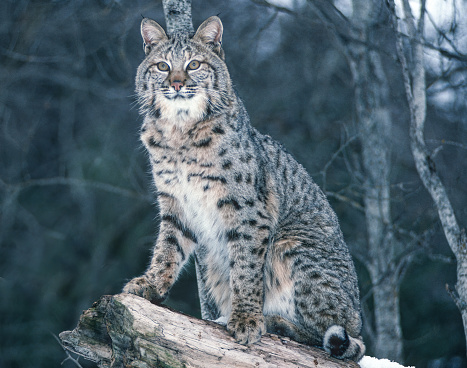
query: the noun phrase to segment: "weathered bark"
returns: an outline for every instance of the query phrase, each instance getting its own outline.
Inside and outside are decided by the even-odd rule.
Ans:
[[[381,59],[377,51],[371,50],[368,46],[376,20],[373,15],[379,13],[376,8],[380,6],[380,2],[364,0],[353,0],[352,38],[361,42],[352,42],[348,47],[349,62],[355,86],[355,101],[357,120],[362,150],[362,156],[365,179],[364,186],[364,204],[369,252],[365,262],[372,280],[375,324],[374,343],[374,352],[377,357],[402,362],[402,332],[400,324],[399,299],[399,283],[395,267],[397,255],[391,216],[390,196],[391,138],[392,122],[388,103],[389,90]]]
[[[391,0],[389,3],[392,11],[394,27],[397,32],[397,49],[402,68],[407,99],[410,111],[410,132],[411,148],[416,168],[424,186],[431,196],[434,202],[448,243],[457,260],[457,281],[456,288],[458,295],[451,293],[461,313],[467,342],[467,242],[465,231],[460,229],[452,206],[444,186],[437,172],[435,164],[425,143],[424,136],[424,127],[426,116],[426,84],[423,51],[423,40],[425,9],[425,1],[422,1],[419,20],[417,25],[413,16],[408,0],[403,0],[403,6],[401,11],[404,15],[404,22],[410,44],[410,49],[406,50],[403,43],[401,26],[396,15],[396,4]],[[406,57],[407,52],[411,57]]]
[[[181,33],[190,34],[194,33],[194,30],[192,22],[191,0],[162,0],[167,29],[167,34],[172,35],[176,33]]]
[[[142,298],[129,294],[121,294],[113,296],[104,296],[89,309],[83,313],[77,327],[72,331],[61,332],[60,338],[64,346],[69,350],[97,363],[99,367],[201,367],[205,368],[222,366],[231,367],[358,367],[357,363],[334,359],[322,350],[302,345],[284,338],[269,334],[264,336],[260,343],[250,346],[245,346],[235,343],[222,326],[177,313],[167,308],[154,305]]]

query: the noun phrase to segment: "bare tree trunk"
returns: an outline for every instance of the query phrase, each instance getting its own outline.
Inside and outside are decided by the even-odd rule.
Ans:
[[[177,33],[183,33],[190,34],[194,33],[193,22],[192,24],[191,0],[162,0],[167,29],[168,36]]]
[[[69,350],[97,363],[99,367],[197,367],[201,368],[218,367],[300,367],[359,368],[356,363],[332,358],[322,350],[310,347],[273,335],[264,335],[260,343],[250,346],[238,345],[224,328],[212,322],[201,320],[178,313],[164,307],[154,305],[142,298],[129,294],[120,294],[113,296],[104,296],[89,309],[83,313],[77,327],[72,331],[61,332],[60,338],[64,347]]]
[[[467,242],[465,231],[460,229],[455,214],[444,186],[440,179],[434,163],[426,146],[424,138],[424,127],[426,115],[426,87],[423,51],[423,40],[425,9],[425,0],[422,1],[419,20],[417,26],[413,16],[408,0],[403,0],[403,6],[404,22],[410,43],[410,49],[406,51],[402,37],[402,26],[397,19],[395,2],[393,0],[389,2],[392,12],[394,27],[397,32],[397,49],[403,72],[407,99],[410,111],[410,133],[411,147],[417,171],[425,187],[430,194],[435,204],[448,243],[457,260],[457,280],[456,289],[458,294],[449,290],[461,313],[466,337],[467,337]],[[410,54],[410,58],[406,57],[406,53]]]
[[[361,140],[365,181],[364,186],[364,205],[367,229],[368,251],[363,261],[368,269],[372,281],[375,323],[374,340],[374,352],[377,357],[390,359],[401,362],[403,350],[399,305],[400,265],[396,261],[400,253],[395,240],[391,216],[389,175],[390,171],[391,129],[392,123],[389,107],[389,90],[381,59],[377,51],[369,47],[378,43],[371,39],[374,29],[381,20],[376,18],[381,12],[382,2],[375,0],[353,0],[353,16],[350,23],[336,10],[331,2],[323,0],[308,1],[325,24],[330,24],[342,51],[347,56],[355,85],[355,102],[359,133]]]
[[[364,202],[369,252],[366,264],[372,281],[373,291],[375,326],[375,340],[374,352],[377,357],[402,362],[402,331],[400,325],[399,298],[399,282],[396,272],[396,254],[391,215],[390,196],[390,185],[391,149],[390,142],[392,122],[388,105],[388,85],[379,54],[368,47],[373,27],[379,20],[373,17],[380,12],[377,9],[379,2],[364,0],[353,0],[353,36],[362,42],[349,44],[349,53],[350,65],[355,85],[355,100],[357,119],[361,141],[365,180],[364,187]]]

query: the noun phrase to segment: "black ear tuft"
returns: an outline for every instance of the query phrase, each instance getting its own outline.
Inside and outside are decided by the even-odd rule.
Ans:
[[[160,42],[168,39],[167,35],[163,29],[158,23],[151,19],[147,18],[143,18],[141,25],[141,33],[143,40],[144,44],[144,48],[146,55],[150,52],[152,46],[153,46]]]

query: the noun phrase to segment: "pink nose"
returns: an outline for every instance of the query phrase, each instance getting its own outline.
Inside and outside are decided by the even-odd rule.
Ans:
[[[171,83],[171,86],[174,87],[175,91],[179,92],[182,86],[183,88],[183,83],[180,81],[176,80]]]

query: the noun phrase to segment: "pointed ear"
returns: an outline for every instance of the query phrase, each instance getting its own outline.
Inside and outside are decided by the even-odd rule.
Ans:
[[[193,38],[193,39],[212,47],[213,51],[223,57],[222,42],[223,26],[221,20],[216,16],[212,16],[203,22],[199,27]]]
[[[168,38],[164,30],[158,23],[153,20],[148,18],[144,18],[141,23],[141,34],[143,39],[144,45],[144,50],[146,55],[150,53],[151,47],[162,41],[167,40]]]

